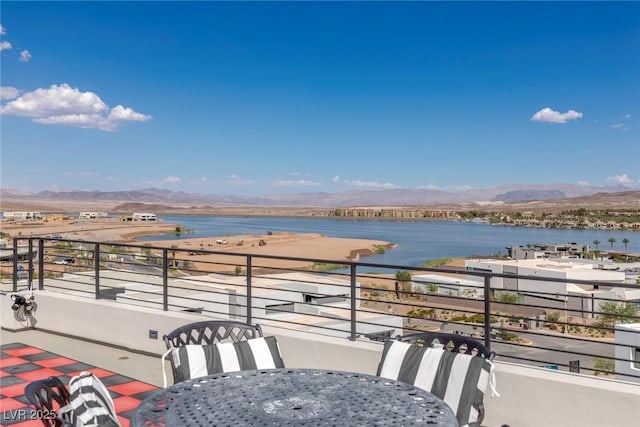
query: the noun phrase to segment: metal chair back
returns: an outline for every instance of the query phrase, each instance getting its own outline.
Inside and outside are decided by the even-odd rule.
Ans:
[[[438,344],[450,351],[472,355],[479,355],[489,360],[493,360],[495,353],[491,351],[481,342],[472,338],[460,335],[442,332],[436,332],[427,331],[414,333],[396,337],[398,340],[415,344],[432,347],[436,344]]]
[[[70,420],[65,419],[58,415],[59,409],[69,404],[70,395],[66,387],[59,378],[53,376],[43,380],[39,380],[29,383],[25,388],[25,396],[36,409],[39,417],[46,427],[69,425]]]
[[[260,325],[254,325],[233,321],[204,321],[185,325],[176,329],[163,337],[167,349],[175,348],[186,345],[196,345],[213,344],[226,341],[237,342],[264,336]]]

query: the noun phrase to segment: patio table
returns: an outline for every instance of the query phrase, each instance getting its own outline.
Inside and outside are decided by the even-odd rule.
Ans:
[[[146,398],[135,411],[131,421],[131,426],[250,425],[260,426],[269,425],[407,425],[423,424],[447,426],[458,426],[456,416],[446,403],[430,393],[411,385],[379,377],[348,372],[305,369],[275,369],[248,371],[211,375],[178,383],[154,393]]]

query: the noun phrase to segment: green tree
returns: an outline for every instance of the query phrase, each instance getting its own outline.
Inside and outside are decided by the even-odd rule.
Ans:
[[[610,248],[613,249],[613,245],[617,240],[614,238],[610,238],[607,240],[610,244]]]
[[[630,242],[631,241],[627,238],[624,238],[622,241],[622,242],[624,246],[625,254],[627,251],[627,247]]]
[[[603,324],[608,325],[612,325],[617,322],[622,323],[632,323],[636,321],[637,309],[636,305],[634,304],[619,303],[614,301],[608,301],[600,305],[600,313],[598,317]]]
[[[596,239],[596,240],[593,241],[594,247],[595,245],[595,249],[597,252],[599,244],[602,242],[600,241]]]

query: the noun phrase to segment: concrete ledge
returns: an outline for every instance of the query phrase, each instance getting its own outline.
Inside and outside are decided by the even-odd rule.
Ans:
[[[10,294],[0,294],[2,328],[8,330],[35,329],[10,335],[14,337],[32,337],[32,344],[127,375],[157,384],[161,371],[160,356],[165,350],[162,335],[182,325],[204,319],[201,315],[177,312],[165,312],[154,309],[127,305],[107,300],[96,300],[46,291],[35,291],[37,307],[31,322],[20,322],[15,319],[11,306]],[[496,364],[497,388],[502,397],[492,399],[488,390],[485,398],[486,414],[484,426],[554,426],[634,427],[638,425],[640,402],[640,385],[577,374],[500,362],[498,357]],[[371,374],[376,372],[382,349],[381,343],[353,341],[347,339],[308,333],[277,327],[264,326],[265,334],[276,336],[286,365],[290,367],[322,368]],[[122,359],[123,349],[152,356],[127,355],[128,359]],[[54,332],[74,339],[57,336],[43,338],[43,333],[37,330]],[[149,330],[158,331],[158,339],[149,339]],[[3,331],[3,343],[8,333]]]

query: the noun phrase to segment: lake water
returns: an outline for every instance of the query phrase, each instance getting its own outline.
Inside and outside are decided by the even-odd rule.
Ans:
[[[178,224],[192,232],[179,237],[217,237],[244,234],[264,234],[268,232],[318,233],[332,237],[358,238],[388,241],[397,244],[397,248],[366,258],[365,262],[411,266],[419,266],[427,260],[448,257],[484,256],[507,253],[506,247],[537,243],[560,244],[570,242],[587,244],[593,249],[593,240],[600,240],[599,249],[610,249],[609,238],[616,239],[613,249],[624,250],[623,239],[628,238],[628,252],[640,252],[640,233],[627,231],[583,230],[532,228],[492,225],[485,223],[435,221],[400,221],[354,220],[318,218],[227,217],[209,216],[158,216],[169,223]],[[180,238],[170,235],[144,237],[138,240],[168,240]]]

